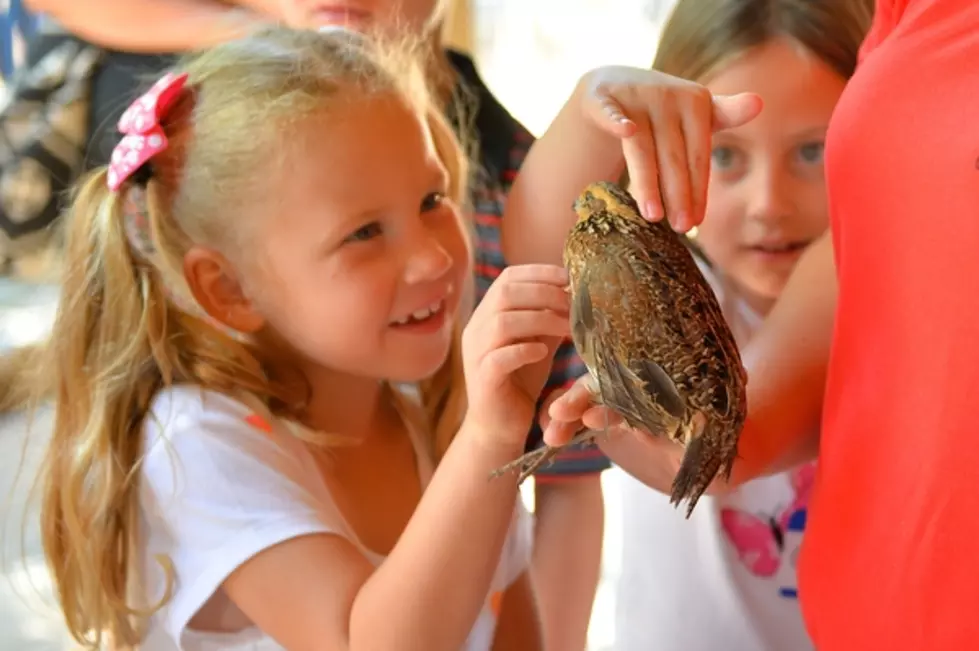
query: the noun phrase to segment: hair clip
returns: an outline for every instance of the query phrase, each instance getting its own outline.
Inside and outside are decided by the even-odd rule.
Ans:
[[[179,74],[167,73],[144,94],[132,103],[119,120],[117,128],[124,136],[113,150],[107,173],[107,184],[110,190],[116,190],[154,156],[167,148],[168,140],[160,123],[180,96],[188,77],[186,73]]]

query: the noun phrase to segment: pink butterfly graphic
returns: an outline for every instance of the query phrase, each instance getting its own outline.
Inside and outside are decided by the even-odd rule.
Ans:
[[[732,508],[723,508],[720,515],[722,527],[736,550],[740,560],[751,573],[760,577],[770,577],[775,575],[781,565],[786,531],[801,529],[804,524],[804,511],[808,502],[815,473],[815,464],[807,464],[791,472],[791,479],[794,495],[792,502],[776,516],[770,516],[766,519],[757,515]]]

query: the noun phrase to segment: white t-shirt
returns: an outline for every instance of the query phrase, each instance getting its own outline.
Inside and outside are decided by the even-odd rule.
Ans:
[[[801,651],[813,648],[803,624],[796,593],[796,561],[806,518],[806,507],[815,467],[810,463],[778,475],[757,479],[722,497],[703,496],[689,520],[684,519],[684,509],[671,506],[667,496],[646,486],[617,468],[610,479],[621,488],[623,521],[621,574],[616,593],[616,651]],[[725,292],[721,280],[703,263],[700,267],[713,287],[740,347],[755,333],[763,318],[731,292]]]
[[[281,646],[252,625],[235,633],[206,633],[188,629],[189,620],[207,603],[209,611],[244,618],[220,587],[229,574],[256,553],[288,539],[312,533],[335,533],[348,539],[372,562],[379,565],[383,557],[363,547],[341,515],[317,469],[314,458],[287,423],[269,416],[256,402],[254,408],[223,395],[187,386],[160,391],[143,425],[145,460],[140,467],[141,531],[137,558],[143,571],[146,593],[138,597],[152,604],[164,594],[165,574],[156,558],[165,557],[171,563],[175,577],[171,599],[152,617],[140,651],[283,651]],[[485,605],[462,651],[489,651],[496,627],[495,600],[529,565],[532,532],[530,517],[518,500],[508,538]],[[423,484],[431,476],[432,465],[424,454],[417,454]],[[412,434],[417,453],[421,448],[417,436]]]

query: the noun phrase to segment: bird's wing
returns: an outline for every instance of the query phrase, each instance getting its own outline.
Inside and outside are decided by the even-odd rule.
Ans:
[[[578,351],[596,377],[602,402],[623,417],[630,426],[656,434],[671,431],[675,428],[668,421],[681,418],[685,411],[685,404],[675,385],[662,367],[651,360],[638,360],[628,367],[616,354],[617,335],[605,316],[593,303],[586,272],[577,284],[571,308],[571,321],[572,337]]]

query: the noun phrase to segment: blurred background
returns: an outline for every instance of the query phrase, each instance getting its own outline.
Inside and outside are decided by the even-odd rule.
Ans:
[[[487,84],[508,109],[536,135],[540,135],[567,98],[581,74],[596,66],[608,64],[650,65],[661,25],[672,5],[672,0],[453,0],[446,26],[448,39],[454,47],[472,53]],[[36,417],[27,437],[27,423],[19,415],[0,419],[0,523],[2,530],[0,569],[0,651],[59,651],[73,648],[60,626],[43,563],[28,493],[38,450],[43,446],[48,416],[42,413]],[[53,279],[57,271],[47,255],[41,255],[0,278],[0,351],[43,337],[51,321],[57,289]],[[619,542],[613,532],[620,530],[614,482],[605,482],[607,527],[602,580],[595,605],[589,637],[589,651],[607,649],[614,640],[613,599],[610,582],[618,570]],[[37,26],[37,17],[29,15],[21,0],[0,0],[0,107],[6,99],[3,83],[23,58],[25,40]],[[531,487],[526,486],[527,506],[532,508]]]

